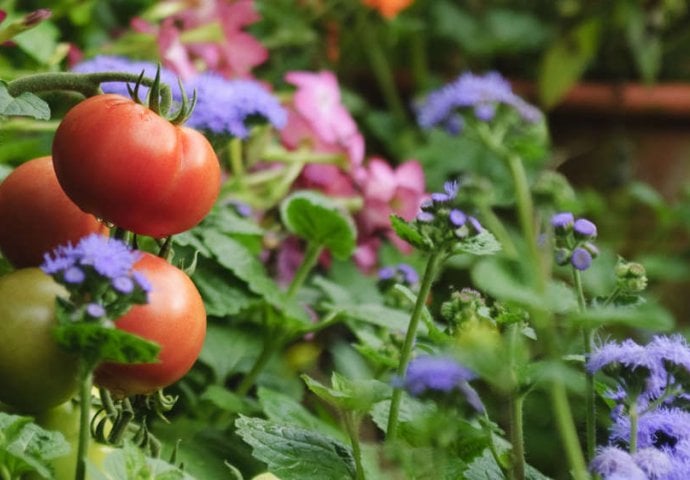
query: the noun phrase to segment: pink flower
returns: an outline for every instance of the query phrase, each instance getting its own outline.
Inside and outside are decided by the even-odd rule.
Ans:
[[[132,20],[132,27],[137,31],[157,34],[159,51],[163,64],[185,79],[195,75],[198,70],[211,70],[229,78],[241,78],[251,76],[251,70],[268,59],[268,51],[255,38],[243,31],[243,28],[261,19],[252,0],[189,0],[189,8],[165,19],[157,29],[140,19]],[[223,34],[223,40],[216,42],[182,42],[181,35],[183,31],[200,28],[206,26],[210,28],[214,22],[219,24]],[[197,68],[196,63],[201,63],[205,68]]]
[[[281,132],[282,141],[289,148],[296,148],[305,143],[309,144],[314,151],[328,153],[342,153],[348,156],[351,168],[361,165],[364,155],[364,140],[348,110],[342,105],[338,81],[332,72],[324,71],[316,73],[294,71],[285,75],[286,81],[298,87],[293,97],[287,125]]]
[[[390,214],[396,214],[407,220],[411,220],[419,210],[421,202],[426,195],[424,172],[419,162],[415,160],[410,160],[401,164],[395,169],[381,158],[373,157],[366,166],[357,172],[357,182],[363,194],[364,206],[357,216],[358,223],[362,232],[366,235],[370,235],[379,232],[389,233],[390,229]]]

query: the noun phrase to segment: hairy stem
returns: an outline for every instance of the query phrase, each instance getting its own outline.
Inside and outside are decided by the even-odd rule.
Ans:
[[[77,456],[77,463],[76,467],[75,480],[84,480],[86,477],[86,466],[88,450],[91,435],[90,430],[90,424],[91,404],[92,396],[91,391],[93,383],[93,371],[92,364],[84,359],[80,359],[80,387],[79,391],[80,403],[80,415],[79,434]]]
[[[287,293],[287,297],[293,297],[301,287],[309,274],[316,264],[319,257],[323,249],[323,246],[309,242],[303,259],[288,288]]]

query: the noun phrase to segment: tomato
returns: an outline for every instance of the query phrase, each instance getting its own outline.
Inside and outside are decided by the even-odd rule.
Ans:
[[[140,234],[161,237],[187,230],[197,224],[210,210],[218,196],[220,188],[220,166],[212,146],[200,132],[186,127],[174,125],[149,109],[127,98],[112,93],[87,98],[68,111],[58,128],[53,141],[52,152],[58,180],[69,197],[84,210],[123,228]]]
[[[44,253],[53,250],[56,246],[70,242],[75,243],[82,237],[92,233],[105,233],[107,228],[92,215],[86,213],[74,204],[60,187],[50,157],[43,157],[25,162],[14,170],[0,185],[0,251],[17,268],[41,265]]]
[[[150,283],[149,303],[132,307],[127,314],[116,321],[116,327],[156,342],[161,346],[158,363],[132,364],[120,364],[108,363],[100,365],[95,372],[95,384],[107,388],[116,396],[128,396],[138,394],[147,394],[174,383],[186,374],[195,362],[202,348],[206,332],[206,312],[201,296],[190,278],[183,272],[162,259],[144,252],[142,258],[135,263],[134,269],[142,273]]]
[[[53,330],[57,322],[55,315],[56,296],[66,294],[64,289],[38,268],[28,268],[10,272],[0,278],[0,401],[14,407],[21,412],[35,412],[63,403],[75,393],[78,385],[78,358],[63,352],[53,337]]]

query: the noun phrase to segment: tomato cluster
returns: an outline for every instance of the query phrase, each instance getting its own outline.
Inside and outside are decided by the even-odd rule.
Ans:
[[[45,254],[59,245],[76,242],[89,233],[107,234],[110,224],[143,236],[164,237],[187,230],[201,221],[216,201],[220,188],[220,166],[212,146],[201,133],[187,127],[175,125],[143,105],[121,96],[106,94],[85,99],[66,113],[55,134],[51,156],[27,161],[14,170],[0,185],[0,252],[17,269],[0,278],[0,401],[29,412],[38,412],[59,404],[74,394],[77,382],[77,359],[61,350],[53,338],[56,297],[66,294],[59,285],[37,268]],[[142,273],[151,285],[148,304],[136,306],[114,323],[117,327],[158,343],[161,347],[158,362],[147,364],[101,364],[95,372],[96,384],[110,389],[119,396],[150,393],[173,383],[186,374],[200,353],[206,330],[206,313],[200,294],[186,274],[163,259],[143,252],[134,269]]]

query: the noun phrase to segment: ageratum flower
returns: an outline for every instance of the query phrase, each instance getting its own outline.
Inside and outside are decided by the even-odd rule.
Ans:
[[[646,474],[649,479],[656,480],[666,479],[670,473],[674,470],[675,463],[667,452],[656,448],[641,448],[632,457],[636,465]]]
[[[283,128],[287,121],[287,112],[280,104],[277,98],[259,83],[252,80],[229,80],[219,75],[210,72],[206,72],[194,77],[184,84],[187,91],[197,90],[197,103],[196,107],[187,121],[187,125],[198,129],[220,134],[229,134],[243,139],[248,137],[250,124],[256,120],[265,120],[278,129]]]
[[[454,359],[450,357],[423,355],[414,359],[409,363],[403,383],[404,388],[411,394],[415,396],[421,395],[427,392],[441,392],[448,393],[459,388],[461,384],[465,383],[475,377],[471,371],[460,364]]]
[[[690,440],[690,413],[678,408],[666,408],[662,407],[640,415],[637,424],[637,442],[638,448],[655,448],[674,453],[677,445],[681,442],[686,442]],[[627,444],[630,440],[630,418],[626,415],[618,415],[615,419],[610,431],[610,440],[614,442],[622,442]]]
[[[636,465],[633,459],[629,453],[619,448],[612,446],[608,446],[599,449],[595,457],[590,464],[590,469],[595,473],[601,475],[604,480],[649,480],[644,471]]]
[[[541,112],[518,96],[514,94],[510,85],[498,72],[490,72],[484,75],[477,75],[468,72],[463,74],[453,82],[429,94],[425,100],[417,109],[417,122],[423,128],[441,126],[452,133],[458,133],[462,127],[462,119],[458,112],[463,109],[472,109],[476,118],[485,122],[493,120],[499,105],[504,105],[514,109],[523,120],[528,123],[537,123],[542,117]]]

